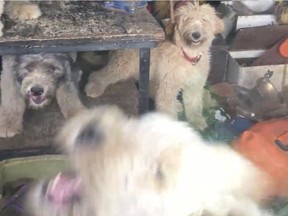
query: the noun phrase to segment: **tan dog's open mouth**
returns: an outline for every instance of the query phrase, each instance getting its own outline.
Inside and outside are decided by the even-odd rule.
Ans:
[[[193,40],[192,38],[192,42],[195,46],[196,45],[200,44],[202,40]]]

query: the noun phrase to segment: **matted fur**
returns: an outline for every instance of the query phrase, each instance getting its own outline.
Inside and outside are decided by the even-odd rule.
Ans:
[[[67,122],[57,138],[60,147],[69,155],[71,166],[75,173],[74,177],[70,177],[70,183],[77,178],[81,191],[73,192],[62,189],[57,178],[51,180],[49,184],[44,180],[37,184],[29,194],[27,207],[34,216],[164,216],[205,216],[264,216],[271,215],[259,207],[260,200],[266,196],[268,181],[265,175],[258,170],[255,166],[226,145],[211,143],[206,143],[185,123],[176,121],[164,114],[157,113],[147,114],[139,119],[129,118],[116,107],[101,106],[81,113]],[[54,202],[51,198],[56,196],[77,197],[77,199],[68,199],[63,203]],[[48,192],[52,186],[53,193]]]
[[[206,123],[202,113],[203,88],[206,82],[210,68],[210,54],[209,50],[215,35],[223,30],[223,22],[217,16],[214,8],[206,4],[199,6],[188,2],[186,5],[178,8],[175,15],[176,22],[174,30],[173,42],[167,40],[151,51],[150,80],[150,91],[151,95],[155,100],[157,110],[170,114],[172,116],[177,117],[178,113],[182,111],[182,106],[177,99],[178,94],[183,88],[183,97],[186,114],[187,119],[198,129],[202,129],[206,127]],[[128,49],[126,50],[119,50],[112,52],[109,62],[106,67],[92,73],[85,88],[87,96],[92,97],[97,97],[102,94],[108,85],[130,78],[138,79],[139,73],[139,54],[137,49]],[[188,61],[183,57],[182,48],[190,57],[195,57],[201,55],[200,61],[195,65]],[[195,41],[192,35],[195,31],[201,34],[199,40]]]
[[[29,1],[30,0],[22,0],[18,1],[12,0],[0,0],[0,19],[3,13],[4,13],[11,19],[25,20],[36,19],[40,17],[42,13],[38,5]],[[3,34],[2,29],[3,31],[3,24],[0,20],[0,36],[4,35]]]
[[[80,110],[84,108],[78,96],[77,84],[80,78],[81,71],[74,64],[73,60],[69,54],[51,53],[44,53],[40,54],[31,54],[15,56],[2,56],[3,68],[1,79],[1,94],[0,117],[0,137],[11,137],[22,132],[22,127],[23,115],[26,107],[37,109],[44,107],[55,97],[65,118],[72,116]],[[32,90],[36,88],[41,88],[41,92],[35,95]]]
[[[0,0],[0,19],[2,15],[4,10],[4,4],[5,4],[4,0]],[[0,22],[0,36],[4,35],[3,34],[3,31],[2,33],[4,25],[3,24],[1,20]]]

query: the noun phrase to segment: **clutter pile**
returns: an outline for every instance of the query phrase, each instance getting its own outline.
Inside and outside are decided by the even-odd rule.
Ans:
[[[288,80],[287,76],[288,66],[288,26],[287,18],[288,4],[284,1],[234,1],[222,3],[217,9],[226,15],[222,18],[228,28],[221,34],[227,44],[227,60],[222,62],[227,66],[222,75],[222,81],[211,84],[208,88],[212,96],[218,103],[212,107],[204,107],[203,112],[208,126],[200,132],[203,138],[208,140],[225,142],[233,147],[237,151],[270,175],[273,180],[273,193],[275,197],[275,215],[287,215],[287,195],[288,172],[286,168],[288,164],[288,106]],[[180,119],[185,120],[181,112]]]

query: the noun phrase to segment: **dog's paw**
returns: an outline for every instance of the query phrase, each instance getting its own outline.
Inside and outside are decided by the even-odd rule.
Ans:
[[[90,97],[94,98],[98,97],[104,93],[104,88],[102,84],[101,83],[101,82],[96,81],[92,81],[88,83],[85,87],[85,92],[88,97]]]
[[[204,118],[203,117],[201,121],[196,121],[194,124],[194,126],[197,130],[201,130],[200,131],[205,129],[206,127],[207,129],[207,124]]]
[[[16,136],[16,135],[21,133],[21,131],[22,130],[11,127],[7,126],[0,126],[0,137],[4,138],[8,138]]]
[[[22,126],[21,122],[16,119],[12,118],[12,119],[7,116],[12,116],[10,115],[9,115],[9,111],[7,112],[6,110],[2,109],[0,109],[0,137],[4,138],[13,137],[16,135],[21,133],[22,131]],[[12,115],[14,118],[15,116],[16,115]]]
[[[21,4],[16,5],[9,10],[9,17],[12,19],[27,20],[36,19],[40,17],[41,15],[41,11],[38,6],[38,5],[33,4],[25,2],[21,2],[23,3]]]
[[[198,116],[194,115],[192,116],[186,116],[187,118],[187,120],[190,124],[191,122],[192,127],[197,130],[201,130],[200,131],[205,129],[207,126],[207,124],[205,118],[202,116],[196,117]]]

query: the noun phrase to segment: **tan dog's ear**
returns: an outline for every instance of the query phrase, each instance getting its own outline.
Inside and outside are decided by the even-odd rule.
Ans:
[[[175,17],[172,19],[170,18],[168,22],[164,23],[164,28],[166,39],[173,42],[174,33],[176,30],[177,26],[179,22],[180,16],[174,13],[173,16]]]
[[[173,38],[175,30],[175,26],[176,24],[169,21],[169,22],[165,27],[165,34],[167,39],[171,41],[173,41]]]
[[[165,27],[165,30],[166,38],[171,41],[175,40],[174,39],[174,34],[182,23],[182,19],[181,15],[180,15],[176,13],[174,15],[174,22],[171,22],[171,18],[169,22]]]
[[[223,32],[225,29],[224,23],[222,19],[221,19],[217,16],[216,15],[215,22],[215,29],[214,33],[215,35]]]

